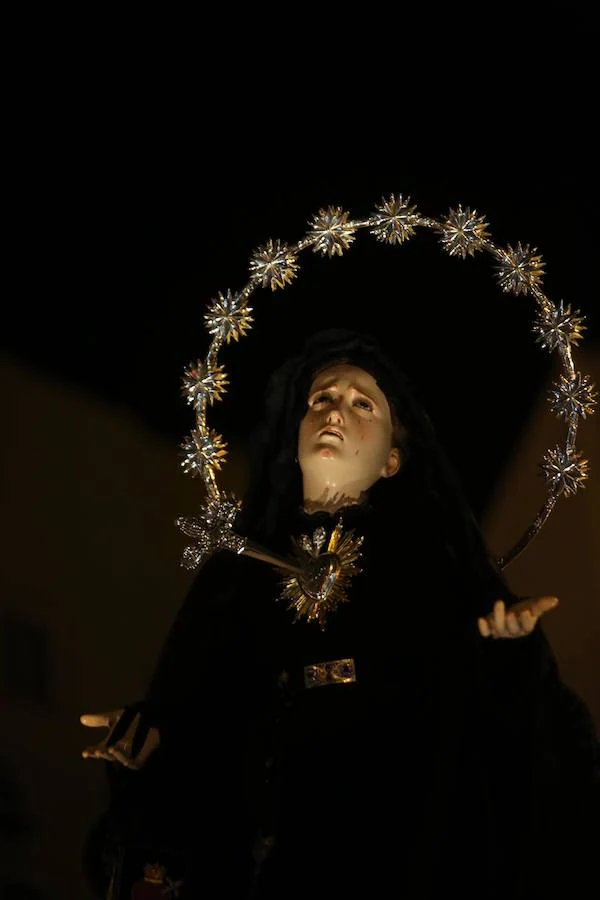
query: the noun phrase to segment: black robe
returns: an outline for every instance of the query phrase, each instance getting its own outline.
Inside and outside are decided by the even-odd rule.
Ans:
[[[371,487],[368,503],[345,509],[343,523],[364,536],[363,573],[352,580],[348,601],[333,614],[323,633],[315,623],[297,622],[278,596],[280,575],[262,562],[221,551],[203,566],[176,620],[148,690],[143,710],[145,723],[159,726],[162,747],[139,773],[111,767],[113,798],[109,821],[118,846],[142,845],[154,857],[173,851],[185,858],[192,895],[271,898],[391,895],[419,900],[437,900],[447,894],[487,900],[583,897],[599,845],[599,744],[587,709],[561,679],[540,622],[527,638],[494,640],[480,637],[476,617],[490,613],[495,600],[516,601],[490,557],[462,491],[413,388],[371,338],[338,330],[313,337],[299,358],[289,360],[268,385],[266,424],[256,443],[253,472],[236,529],[279,553],[290,551],[290,537],[335,524],[325,513],[308,517],[298,509],[302,487],[296,456],[298,428],[313,374],[332,361],[347,360],[373,373],[405,429],[400,473]],[[345,658],[355,659],[357,682],[304,688],[305,665]]]
[[[258,561],[222,552],[206,563],[179,614],[147,693],[145,716],[160,727],[163,746],[141,773],[119,772],[115,800],[123,842],[174,848],[188,859],[193,895],[265,898],[328,897],[336,893],[439,899],[447,894],[476,898],[582,897],[599,844],[598,745],[587,709],[560,679],[552,653],[539,624],[530,636],[513,640],[482,639],[474,612],[489,610],[497,585],[479,583],[479,599],[444,559],[431,560],[406,527],[398,524],[393,539],[366,507],[346,509],[343,523],[364,535],[364,574],[354,578],[349,601],[332,614],[324,632],[314,623],[296,622],[279,595],[278,574]],[[304,688],[305,665],[349,657],[355,660],[356,683]],[[310,534],[317,524],[333,525],[329,516],[298,514],[293,532]]]

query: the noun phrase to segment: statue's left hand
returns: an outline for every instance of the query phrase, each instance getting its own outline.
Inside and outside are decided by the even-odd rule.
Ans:
[[[81,723],[88,727],[104,727],[110,729],[101,742],[83,749],[82,756],[87,759],[102,759],[120,764],[128,768],[136,770],[140,769],[160,744],[160,733],[156,727],[150,727],[144,723],[141,713],[133,707],[127,707],[106,713],[84,714],[80,717]]]
[[[502,599],[495,602],[493,612],[486,617],[478,618],[479,633],[484,637],[503,638],[513,638],[524,637],[532,632],[538,619],[544,614],[557,606],[559,602],[558,598],[551,596],[546,596],[539,598],[528,598],[515,604],[507,609]]]

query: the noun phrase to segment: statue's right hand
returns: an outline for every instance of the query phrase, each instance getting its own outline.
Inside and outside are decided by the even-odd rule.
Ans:
[[[139,709],[127,707],[106,713],[93,714],[87,713],[80,717],[81,723],[88,727],[101,727],[108,728],[108,734],[98,743],[90,746],[82,751],[82,756],[87,759],[102,759],[112,762],[117,762],[128,768],[136,770],[141,768],[160,744],[159,730],[155,727],[148,727],[145,723]]]

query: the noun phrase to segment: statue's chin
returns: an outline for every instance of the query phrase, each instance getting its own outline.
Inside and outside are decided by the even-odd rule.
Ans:
[[[362,503],[367,498],[367,492],[363,491],[359,495],[349,494],[342,491],[336,491],[326,488],[321,495],[315,498],[305,498],[303,504],[304,510],[308,513],[320,511],[333,513],[344,507]]]

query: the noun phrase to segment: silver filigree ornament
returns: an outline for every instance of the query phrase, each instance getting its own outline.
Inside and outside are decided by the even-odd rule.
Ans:
[[[596,405],[596,394],[594,390],[595,385],[591,381],[589,376],[576,373],[573,379],[561,375],[549,393],[550,404],[553,411],[566,421],[571,421],[575,416],[585,418],[593,413]]]
[[[440,241],[443,248],[451,256],[459,256],[466,260],[467,255],[474,256],[476,252],[484,248],[486,239],[490,236],[487,230],[488,224],[484,216],[477,216],[477,210],[471,211],[468,206],[464,211],[459,203],[457,210],[451,208],[449,214],[441,223],[441,234]]]
[[[210,334],[220,343],[229,343],[232,339],[237,342],[252,326],[253,319],[251,315],[252,311],[240,293],[233,293],[228,289],[225,296],[220,291],[217,298],[212,300],[204,317]]]
[[[537,343],[549,351],[557,351],[563,374],[551,395],[552,408],[568,423],[565,446],[548,451],[541,466],[547,477],[547,499],[530,526],[508,553],[496,560],[501,569],[514,559],[541,530],[560,494],[572,495],[588,476],[588,465],[574,449],[578,420],[590,414],[596,399],[589,379],[576,373],[570,349],[582,339],[584,317],[562,302],[556,308],[541,288],[544,264],[536,249],[520,243],[503,249],[492,243],[485,218],[459,204],[440,220],[422,216],[407,196],[390,194],[368,219],[350,220],[350,214],[336,206],[323,207],[312,219],[309,232],[293,246],[271,238],[250,256],[250,279],[240,292],[227,291],[211,301],[204,319],[212,340],[205,361],[189,367],[184,374],[183,393],[196,412],[196,428],[182,446],[184,453],[182,465],[186,473],[202,476],[210,506],[202,515],[206,518],[194,547],[187,548],[184,555],[188,565],[194,565],[217,546],[215,535],[220,529],[227,532],[230,548],[270,563],[288,573],[287,596],[299,615],[316,613],[316,609],[328,610],[329,598],[343,595],[352,571],[349,567],[343,575],[339,549],[320,552],[325,536],[301,537],[296,551],[303,556],[302,565],[246,541],[242,550],[228,515],[228,503],[215,481],[227,453],[222,437],[207,427],[206,410],[225,393],[226,375],[216,359],[221,347],[246,335],[253,321],[247,299],[258,288],[283,289],[297,277],[299,252],[309,249],[329,257],[340,256],[351,246],[359,229],[368,229],[378,241],[399,246],[414,235],[418,227],[438,232],[442,248],[450,255],[465,259],[484,249],[496,259],[498,284],[505,293],[533,295],[539,315],[533,327]],[[213,523],[228,521],[227,530],[219,525],[214,532]]]
[[[318,526],[315,530],[313,534],[312,543],[312,551],[315,556],[319,555],[324,544],[326,539],[326,529],[322,526]]]
[[[270,238],[264,247],[260,247],[252,254],[249,266],[252,280],[261,283],[262,287],[269,287],[273,290],[280,289],[291,283],[296,276],[298,266],[296,253],[288,247],[288,245],[278,239],[274,241]]]
[[[567,496],[575,494],[579,487],[585,487],[584,482],[589,476],[588,461],[582,458],[581,454],[557,446],[545,453],[541,467],[547,482],[552,491],[559,494],[563,493]]]
[[[415,226],[419,223],[420,217],[416,210],[416,205],[410,205],[410,198],[404,199],[401,194],[397,197],[392,193],[387,200],[382,199],[382,204],[376,207],[376,211],[371,221],[370,231],[378,241],[390,244],[402,244],[415,233]]]
[[[545,349],[551,352],[556,350],[578,345],[583,338],[583,332],[587,327],[583,324],[586,318],[581,316],[579,310],[571,311],[570,305],[564,305],[562,299],[557,307],[553,305],[548,309],[544,311],[542,317],[534,323],[532,330],[536,336],[536,341]]]
[[[234,525],[242,503],[233,495],[221,495],[217,500],[209,498],[204,504],[197,516],[179,517],[175,523],[185,535],[194,539],[195,544],[185,548],[182,558],[182,566],[191,570],[196,570],[204,560],[218,550],[225,549],[238,554],[242,552],[245,546],[245,540],[233,531]]]
[[[541,256],[536,253],[537,248],[523,247],[519,241],[515,250],[509,244],[506,250],[500,252],[501,263],[497,268],[499,285],[504,292],[510,292],[517,295],[529,293],[533,288],[541,284],[544,272],[544,264]]]
[[[326,531],[323,526],[319,526],[314,532],[312,538],[306,534],[301,535],[298,541],[303,550],[313,556],[318,556],[326,538]]]
[[[336,255],[342,256],[343,252],[349,248],[355,237],[356,226],[348,223],[349,212],[343,211],[341,207],[330,206],[326,209],[321,209],[318,214],[314,216],[311,224],[313,239],[313,251],[332,257]]]

